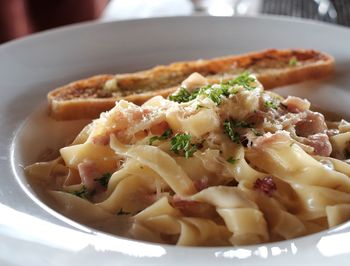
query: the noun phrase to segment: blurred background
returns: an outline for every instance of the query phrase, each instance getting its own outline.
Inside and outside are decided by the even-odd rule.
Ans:
[[[191,15],[196,16],[206,15],[219,16],[232,16],[236,15],[245,16],[253,16],[261,14],[270,14],[305,18],[347,26],[350,26],[350,0],[0,0],[0,43],[2,43],[37,32],[65,25],[92,20],[106,21],[139,18],[170,16],[187,16]]]

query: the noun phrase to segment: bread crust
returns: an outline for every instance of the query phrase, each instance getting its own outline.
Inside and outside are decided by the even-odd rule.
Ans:
[[[334,60],[332,56],[314,50],[292,49],[282,50],[270,49],[264,51],[204,60],[178,62],[168,65],[158,66],[148,70],[132,73],[112,75],[108,74],[95,76],[85,79],[79,80],[58,88],[48,93],[49,112],[52,117],[58,120],[87,119],[97,118],[101,112],[111,109],[117,100],[124,99],[139,104],[156,95],[161,95],[165,97],[172,93],[181,82],[194,71],[208,78],[211,83],[232,78],[246,70],[255,74],[266,89],[301,82],[306,80],[323,78],[330,75],[334,68]],[[105,81],[116,79],[118,91],[112,93],[104,90]],[[293,59],[295,64],[290,64]]]

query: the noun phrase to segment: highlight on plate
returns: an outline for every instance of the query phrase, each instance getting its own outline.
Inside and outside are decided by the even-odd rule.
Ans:
[[[161,96],[153,97],[141,106],[123,100],[117,101],[115,107],[85,127],[70,146],[60,149],[60,157],[52,161],[36,163],[25,168],[27,175],[41,183],[49,193],[60,212],[92,227],[133,239],[188,246],[211,246],[248,245],[289,239],[317,232],[342,223],[350,219],[350,166],[348,162],[350,150],[350,124],[343,120],[339,122],[327,122],[322,114],[310,110],[310,101],[289,95],[286,99],[272,92],[265,91],[254,75],[243,73],[234,79],[216,84],[209,84],[206,78],[194,73],[184,81],[177,91],[166,99]]]

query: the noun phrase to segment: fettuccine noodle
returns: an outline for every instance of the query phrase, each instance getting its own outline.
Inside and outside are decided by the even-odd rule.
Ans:
[[[350,151],[350,124],[343,120],[339,122],[327,122],[322,114],[310,110],[310,104],[307,100],[290,96],[285,99],[271,92],[266,92],[255,76],[244,73],[233,80],[224,83],[208,85],[206,79],[195,73],[190,76],[175,93],[166,99],[158,95],[140,106],[123,100],[118,101],[113,109],[102,114],[82,131],[72,144],[60,150],[60,157],[50,162],[39,162],[27,167],[26,171],[29,177],[44,182],[61,212],[91,226],[130,238],[154,242],[190,246],[205,246],[248,245],[289,239],[317,232],[342,223],[350,219],[350,166],[348,162]]]

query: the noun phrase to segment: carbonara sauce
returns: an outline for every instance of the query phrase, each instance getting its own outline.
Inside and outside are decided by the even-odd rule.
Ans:
[[[233,246],[262,243],[289,239],[317,232],[342,223],[350,219],[350,167],[349,163],[350,147],[350,124],[344,120],[328,122],[320,112],[312,111],[309,100],[291,96],[284,98],[272,92],[265,91],[253,75],[243,73],[235,79],[217,84],[211,84],[203,77],[193,74],[167,99],[157,95],[140,106],[123,100],[116,102],[115,107],[84,127],[69,144],[64,137],[49,148],[57,153],[49,153],[25,169],[30,182],[41,197],[59,212],[79,222],[100,230],[134,239],[187,246]],[[86,122],[82,122],[70,133],[75,134]]]

